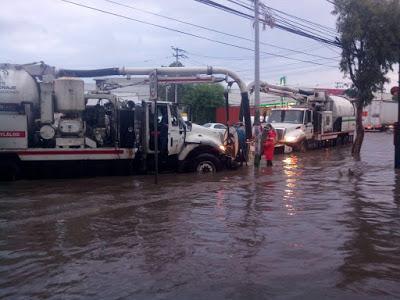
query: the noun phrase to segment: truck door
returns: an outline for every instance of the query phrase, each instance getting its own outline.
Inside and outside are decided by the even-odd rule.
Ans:
[[[157,120],[157,128],[154,128],[154,119],[153,108],[150,102],[147,107],[148,115],[147,121],[149,130],[148,131],[148,136],[147,136],[149,143],[149,153],[154,153],[155,148],[154,139],[156,135],[158,139],[158,150],[161,155],[166,155],[168,151],[168,141],[169,127],[168,106],[164,103],[158,103],[156,112]]]
[[[312,138],[314,134],[313,117],[313,113],[311,110],[307,110],[305,113],[304,121],[306,138],[307,140],[312,139]]]
[[[174,104],[170,104],[169,106],[168,104],[169,110],[169,119],[168,142],[168,155],[174,155],[179,154],[182,148],[184,141],[184,133],[183,126],[182,122],[179,122],[178,109],[176,105]]]

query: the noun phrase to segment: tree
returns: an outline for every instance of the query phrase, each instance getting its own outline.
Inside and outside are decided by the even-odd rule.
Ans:
[[[393,11],[391,11],[396,4],[397,0],[334,0],[335,8],[333,13],[337,15],[337,28],[342,49],[342,58],[340,64],[341,70],[347,75],[349,75],[352,82],[351,93],[354,95],[356,112],[356,137],[352,149],[352,156],[359,157],[362,144],[364,137],[364,130],[362,122],[362,115],[363,107],[371,103],[374,94],[383,84],[387,82],[386,74],[390,70],[394,60],[394,53],[396,49],[393,46],[393,33],[390,32],[393,28]]]
[[[190,104],[193,122],[201,124],[208,122],[215,122],[215,110],[216,108],[224,105],[224,88],[219,84],[197,84],[195,85],[185,85],[183,96],[183,103],[189,106]]]

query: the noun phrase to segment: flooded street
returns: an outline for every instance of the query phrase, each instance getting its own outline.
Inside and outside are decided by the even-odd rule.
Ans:
[[[349,158],[350,147],[343,147],[319,150],[298,155],[276,156],[273,168],[266,168],[265,161],[259,170],[249,167],[236,171],[207,176],[191,174],[164,174],[159,177],[160,184],[156,187],[151,176],[83,178],[79,179],[22,181],[0,184],[0,299],[298,299],[319,299],[326,298],[349,299],[392,299],[400,296],[400,175],[393,170],[393,135],[384,133],[367,133],[360,163]]]

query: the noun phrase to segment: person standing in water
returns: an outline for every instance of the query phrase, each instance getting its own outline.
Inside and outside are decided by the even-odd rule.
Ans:
[[[241,121],[234,126],[236,129],[238,136],[239,146],[239,150],[238,157],[239,155],[240,165],[242,166],[244,161],[245,162],[247,166],[247,159],[248,155],[247,152],[247,148],[246,135],[244,125]]]
[[[265,159],[267,162],[267,166],[271,166],[273,165],[272,161],[274,156],[274,152],[276,137],[277,135],[275,130],[272,126],[271,124],[267,124],[265,128],[266,133],[265,134],[264,148],[263,150]]]

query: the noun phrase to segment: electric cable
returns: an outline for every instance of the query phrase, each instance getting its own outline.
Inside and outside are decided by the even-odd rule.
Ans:
[[[233,34],[214,29],[204,26],[180,20],[179,19],[152,12],[148,10],[141,9],[136,7],[111,0],[103,0],[106,2],[114,4],[123,7],[138,11],[166,19],[187,25],[202,29],[232,37],[247,41],[254,42],[254,39],[247,38]],[[282,50],[289,51],[295,53],[326,59],[329,60],[330,58],[317,55],[316,54],[312,55],[303,51],[296,50],[279,46],[273,44],[267,43],[261,41],[260,44],[268,46]]]
[[[303,31],[296,28],[291,28],[281,24],[276,24],[275,22],[274,26],[280,29],[305,37],[324,43],[338,47],[340,47],[340,43],[337,39],[333,40],[329,40],[329,39],[317,36],[314,35]],[[212,7],[217,8],[236,15],[239,16],[246,18],[253,21],[254,17],[253,16],[243,12],[234,9],[210,0],[193,0],[195,1]]]
[[[128,20],[144,24],[163,29],[183,34],[189,36],[217,43],[224,45],[233,47],[254,52],[254,49],[242,46],[221,41],[210,38],[204,36],[186,32],[181,30],[172,28],[149,22],[130,17],[94,7],[68,0],[58,0],[60,1],[84,8],[92,10],[106,14],[111,15],[122,18]],[[281,55],[264,51],[259,52],[262,53],[273,56],[278,57],[285,58],[290,60],[299,61],[312,64],[321,65],[326,65],[324,64],[312,61],[293,58],[283,55]]]

